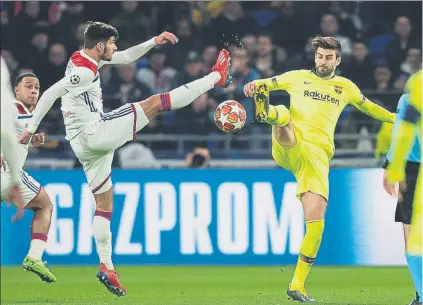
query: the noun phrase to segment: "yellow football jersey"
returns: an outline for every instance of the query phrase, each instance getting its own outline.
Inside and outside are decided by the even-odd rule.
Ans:
[[[413,142],[414,142],[415,128],[418,128],[420,142],[421,140],[421,122],[422,100],[422,71],[420,71],[411,76],[406,85],[406,93],[408,93],[408,103],[405,115],[403,119],[399,124],[398,130],[396,136],[393,140],[392,160],[390,165],[388,168],[388,182],[394,182],[405,180],[406,157],[411,149]]]
[[[330,158],[334,155],[334,133],[337,122],[342,111],[348,104],[352,104],[360,110],[379,120],[393,123],[395,115],[367,100],[363,95],[358,87],[351,81],[343,77],[337,76],[327,80],[322,79],[315,74],[313,70],[295,70],[268,79],[264,79],[255,81],[257,85],[264,83],[268,86],[270,90],[283,90],[288,92],[290,96],[290,112],[293,125],[301,132],[303,139],[324,148]]]
[[[409,103],[406,110],[404,120],[399,123],[398,132],[394,140],[392,160],[387,170],[387,176],[388,182],[392,182],[403,181],[406,177],[405,173],[406,163],[406,157],[411,148],[414,141],[415,128],[417,127],[420,133],[419,138],[421,142],[422,104],[422,69],[410,77],[406,85],[406,91],[409,95],[408,97]],[[412,255],[422,256],[422,219],[423,215],[422,196],[422,180],[423,170],[420,165],[413,201],[413,210],[409,236],[407,242],[407,252]]]
[[[406,85],[406,89],[409,93],[409,104],[413,106],[420,114],[421,116],[422,110],[422,69],[411,76]]]

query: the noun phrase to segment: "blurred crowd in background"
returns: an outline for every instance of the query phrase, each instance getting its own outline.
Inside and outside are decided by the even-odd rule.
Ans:
[[[314,65],[314,55],[309,42],[314,35],[333,36],[340,40],[343,48],[342,61],[337,74],[351,79],[373,100],[391,110],[395,109],[398,98],[408,77],[421,67],[422,2],[294,2],[290,1],[250,2],[195,1],[191,2],[137,2],[133,1],[115,2],[60,2],[15,1],[1,3],[1,53],[6,61],[13,78],[23,71],[32,71],[38,75],[43,91],[63,77],[68,60],[74,51],[83,48],[83,35],[87,20],[95,20],[109,23],[116,27],[120,34],[117,47],[122,50],[149,39],[165,30],[173,32],[179,39],[179,44],[157,47],[133,64],[117,66],[104,66],[100,71],[104,100],[105,112],[114,109],[125,103],[139,101],[154,94],[164,92],[208,74],[220,48],[230,48],[233,61],[231,68],[232,82],[226,89],[215,89],[197,99],[191,106],[174,113],[167,113],[149,124],[141,133],[206,134],[219,132],[213,122],[213,111],[220,101],[232,99],[242,102],[248,110],[251,103],[243,94],[243,85],[255,79],[269,77],[294,69],[312,69]],[[56,103],[42,123],[41,130],[51,134],[64,134],[60,103]],[[364,118],[348,106],[341,117],[337,132],[356,133],[360,128],[358,122]],[[240,134],[248,134],[265,131],[266,126],[258,127],[248,124]],[[289,103],[289,97],[284,94],[275,94],[272,98],[272,104]],[[375,125],[369,125],[370,132],[375,131]]]

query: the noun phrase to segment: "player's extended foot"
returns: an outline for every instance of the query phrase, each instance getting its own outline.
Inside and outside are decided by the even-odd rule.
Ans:
[[[409,305],[422,305],[422,300],[420,300],[420,297],[416,291],[416,299],[412,301]]]
[[[223,49],[219,52],[218,57],[216,63],[212,68],[212,71],[218,72],[221,76],[221,79],[214,85],[217,87],[225,87],[225,84],[228,77],[229,71],[230,56],[228,51],[224,49]]]
[[[290,284],[287,290],[287,295],[292,299],[296,301],[303,302],[301,303],[315,302],[315,299],[314,299],[307,295],[305,288],[303,288],[296,290],[291,290]]]
[[[39,276],[42,281],[49,283],[56,282],[57,280],[56,278],[48,268],[47,268],[46,264],[47,263],[40,260],[35,260],[27,256],[24,260],[23,263],[23,268],[28,271],[32,272]]]
[[[126,291],[119,279],[119,274],[114,270],[108,270],[106,266],[102,263],[100,266],[99,272],[97,273],[97,277],[100,282],[112,293],[118,296],[126,296]]]
[[[265,122],[268,116],[269,106],[269,100],[270,92],[266,84],[262,84],[257,87],[257,88],[253,98],[254,98],[255,117],[255,121],[260,122]]]

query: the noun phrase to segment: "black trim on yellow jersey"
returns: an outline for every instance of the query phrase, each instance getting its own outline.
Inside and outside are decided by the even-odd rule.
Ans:
[[[311,71],[312,73],[316,75],[316,76],[320,78],[320,77],[321,76],[317,75],[316,70],[314,67]],[[336,75],[335,72],[334,75],[329,79],[333,79]]]
[[[412,104],[408,104],[406,110],[403,120],[410,123],[415,124],[418,122],[421,116],[421,115],[418,111]]]

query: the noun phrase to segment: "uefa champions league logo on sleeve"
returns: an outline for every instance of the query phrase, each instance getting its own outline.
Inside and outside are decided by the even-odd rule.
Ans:
[[[70,82],[74,85],[78,84],[80,81],[80,77],[77,75],[72,75],[70,78]]]

